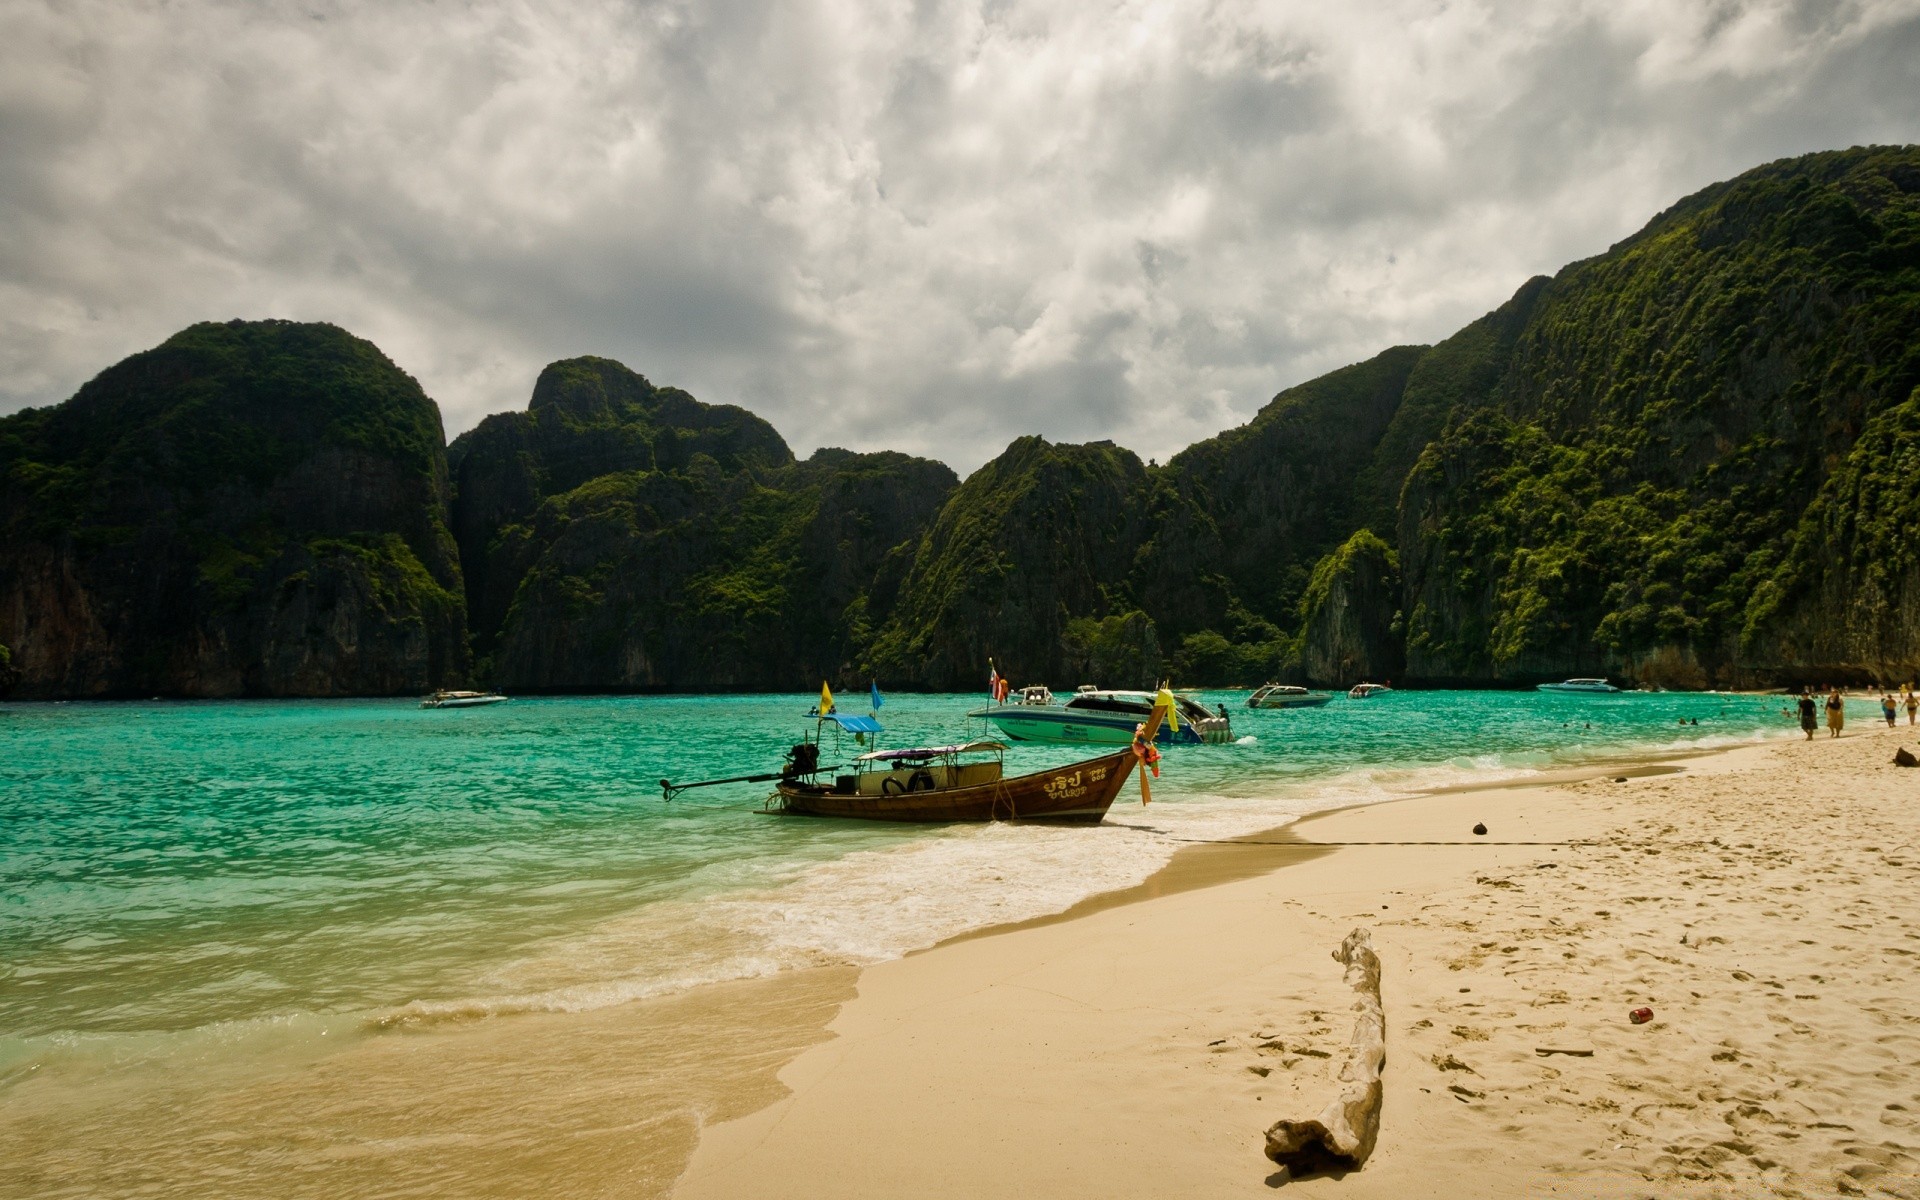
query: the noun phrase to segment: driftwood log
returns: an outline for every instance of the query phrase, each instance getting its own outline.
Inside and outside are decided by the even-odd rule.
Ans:
[[[1332,957],[1346,965],[1345,982],[1356,992],[1352,1008],[1356,1015],[1350,1049],[1337,1075],[1342,1086],[1336,1098],[1315,1119],[1279,1121],[1266,1131],[1266,1155],[1295,1174],[1361,1165],[1373,1149],[1378,1131],[1382,1094],[1381,1074],[1385,1063],[1384,1016],[1380,995],[1380,963],[1365,929],[1353,930]]]

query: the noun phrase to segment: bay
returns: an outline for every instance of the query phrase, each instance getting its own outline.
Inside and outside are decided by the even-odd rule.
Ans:
[[[664,1187],[700,1116],[760,1094],[783,1053],[813,1037],[855,968],[975,929],[1061,911],[1089,895],[1138,884],[1183,845],[1271,828],[1307,811],[1617,755],[1750,740],[1790,728],[1778,697],[1705,694],[1554,695],[1516,692],[1400,692],[1308,710],[1248,711],[1243,691],[1200,695],[1233,714],[1236,744],[1170,749],[1150,807],[1129,787],[1102,827],[890,827],[758,815],[765,784],[712,788],[663,803],[657,783],[770,770],[804,726],[812,695],[525,698],[481,710],[423,710],[404,700],[19,704],[0,707],[0,1131],[28,1129],[29,1194],[86,1194],[111,1169],[127,1188],[185,1195],[208,1190],[204,1162],[227,1161],[224,1187],[239,1194],[266,1159],[218,1128],[239,1118],[210,1095],[256,1097],[309,1081],[294,1108],[342,1104],[339,1127],[256,1180],[260,1190],[382,1194],[401,1159],[379,1154],[362,1190],[339,1160],[339,1140],[414,1097],[478,1088],[462,1117],[483,1143],[532,1146],[524,1090],[509,1105],[480,1082],[514,1075],[502,1062],[573,1062],[572,1071],[529,1087],[622,1096],[636,1122],[605,1137],[607,1180],[651,1162],[641,1194]],[[939,743],[989,731],[964,719],[979,697],[892,694],[881,711],[887,745]],[[469,1156],[504,1193],[580,1169],[582,1158]],[[654,1065],[620,1074],[578,1047],[587,1029]],[[1084,750],[1019,745],[1008,753],[1010,773],[1084,757]],[[676,1092],[662,1081],[707,1073],[755,1078],[755,1088]],[[263,1139],[329,1126],[319,1116],[262,1127]],[[93,1113],[97,1129],[46,1132],[59,1113]],[[749,1028],[769,1035],[741,1068],[739,1040]],[[645,1126],[648,1154],[618,1149]],[[781,985],[814,980],[803,1004]],[[428,1173],[425,1192],[449,1187],[447,1175]]]

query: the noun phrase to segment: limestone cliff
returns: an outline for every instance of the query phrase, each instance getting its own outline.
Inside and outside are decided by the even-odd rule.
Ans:
[[[766,421],[736,406],[704,404],[679,389],[658,387],[617,361],[585,357],[555,362],[541,371],[526,412],[494,414],[454,442],[448,453],[454,474],[453,528],[465,571],[469,617],[477,652],[491,653],[530,560],[526,557],[525,542],[541,503],[601,477],[624,472],[685,471],[698,459],[709,460],[723,472],[790,465],[794,456],[780,435]]]
[[[1090,644],[1102,641],[1083,626],[1067,641],[1074,620],[1122,615],[1133,607],[1122,602],[1123,584],[1152,513],[1143,502],[1148,473],[1137,456],[1108,442],[1069,446],[1025,436],[967,479],[946,503],[916,548],[895,609],[867,658],[873,671],[888,681],[943,690],[969,690],[984,686],[988,661],[1020,681],[1063,682],[1085,666]],[[1145,650],[1145,629],[1132,639]]]
[[[856,643],[869,632],[871,595],[888,562],[928,521],[957,482],[944,465],[893,453],[861,455],[827,448],[805,462],[769,471],[727,472],[705,457],[686,470],[632,471],[600,477],[542,503],[530,522],[502,539],[515,562],[526,564],[498,639],[495,673],[501,685],[517,690],[794,690],[851,674]]]
[[[197,325],[103,372],[65,403],[0,420],[0,642],[11,646],[18,696],[33,697],[341,695],[419,691],[460,678],[466,664],[461,577],[446,519],[446,473],[439,411],[414,382],[369,344],[331,326],[265,321]]]
[[[1361,681],[1388,682],[1402,677],[1403,646],[1399,628],[1401,592],[1397,558],[1390,546],[1370,530],[1361,529],[1317,565],[1302,601],[1300,671],[1308,683],[1318,686],[1346,687]]]
[[[826,449],[799,463],[772,425],[739,408],[704,403],[602,358],[567,359],[543,371],[526,412],[494,415],[443,452],[434,406],[374,348],[332,328],[272,322],[198,326],[103,373],[66,404],[0,420],[0,635],[21,695],[338,694],[413,690],[463,673],[468,625],[488,678],[519,690],[809,688],[820,678],[973,690],[991,660],[1021,681],[1216,684],[1361,676],[1478,687],[1599,673],[1674,686],[1907,678],[1920,669],[1920,147],[1868,147],[1771,163],[1682,200],[1608,252],[1524,284],[1508,303],[1433,347],[1403,346],[1281,392],[1250,421],[1153,465],[1107,442],[1075,446],[1022,437],[963,483],[929,460]]]
[[[1408,675],[1430,680],[1523,682],[1575,673],[1631,675],[1680,665],[1706,682],[1900,674],[1920,659],[1912,610],[1910,534],[1899,525],[1913,494],[1909,404],[1920,372],[1920,148],[1825,153],[1768,165],[1685,199],[1610,252],[1530,285],[1515,302],[1525,313],[1511,336],[1482,340],[1477,368],[1404,483],[1398,535],[1406,589]]]

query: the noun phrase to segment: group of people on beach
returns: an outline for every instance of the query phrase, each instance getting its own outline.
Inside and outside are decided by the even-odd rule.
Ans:
[[[1901,696],[1897,699],[1891,691],[1883,692],[1879,705],[1889,728],[1896,726],[1899,710],[1904,706],[1910,726],[1916,724],[1916,717],[1920,712],[1920,697],[1916,696],[1913,686],[1910,682],[1901,688]],[[1830,737],[1840,737],[1845,721],[1844,696],[1839,688],[1833,688],[1826,697],[1824,706]],[[1818,702],[1815,698],[1815,693],[1824,689],[1811,688],[1802,693],[1798,704],[1800,724],[1808,740],[1813,737],[1818,724]]]

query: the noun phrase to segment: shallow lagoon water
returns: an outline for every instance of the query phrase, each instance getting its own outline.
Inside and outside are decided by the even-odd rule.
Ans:
[[[765,784],[706,789],[663,804],[657,783],[772,769],[801,728],[811,695],[522,699],[485,709],[426,711],[407,701],[65,704],[0,706],[0,1132],[78,1111],[99,1113],[100,1130],[43,1134],[30,1144],[32,1194],[96,1191],[107,1150],[87,1151],[88,1137],[133,1147],[123,1186],[186,1195],[213,1187],[190,1154],[170,1159],[167,1147],[215,1136],[236,1111],[191,1098],[316,1082],[294,1108],[390,1069],[393,1106],[421,1088],[458,1093],[513,1043],[569,1045],[590,1026],[614,1044],[637,1028],[620,1007],[648,999],[646,1027],[674,1046],[673,1070],[697,1073],[728,1056],[671,1034],[702,987],[878,961],[971,929],[1062,910],[1088,895],[1140,882],[1185,843],[1276,826],[1303,812],[1434,786],[1548,768],[1600,755],[1749,740],[1789,728],[1777,696],[1401,692],[1309,710],[1251,711],[1233,691],[1203,696],[1233,713],[1238,744],[1170,749],[1148,808],[1131,783],[1101,828],[876,826],[757,815]],[[225,1190],[301,1190],[356,1193],[336,1137],[318,1137],[309,1158],[240,1153],[222,1169]],[[972,696],[893,695],[881,712],[890,746],[964,737]],[[503,1113],[478,1098],[464,1117],[511,1145],[542,1085],[530,1082]],[[1035,769],[1085,755],[1075,748],[1016,746],[1008,770]],[[640,1111],[631,1130],[606,1134],[606,1170],[620,1179],[618,1144],[659,1115]],[[373,1153],[386,1170],[365,1175],[367,1195],[391,1189],[395,1158]],[[590,1070],[582,1065],[551,1084],[578,1092]],[[424,1190],[459,1189],[457,1173],[426,1176]],[[639,1110],[660,1100],[644,1090],[620,1093]],[[263,1125],[260,1137],[284,1139],[297,1123]],[[343,1071],[343,1053],[386,1064]]]

